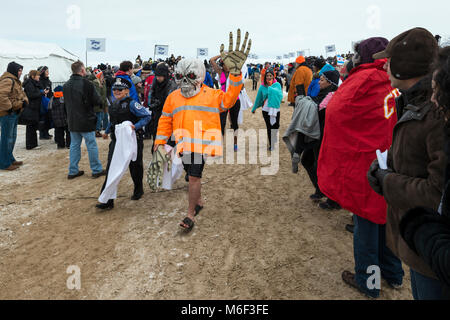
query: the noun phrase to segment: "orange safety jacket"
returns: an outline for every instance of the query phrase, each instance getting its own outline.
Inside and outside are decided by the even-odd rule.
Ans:
[[[189,152],[198,153],[209,156],[222,156],[222,138],[220,117],[220,113],[224,112],[233,107],[237,100],[240,92],[243,86],[242,75],[236,76],[230,74],[230,80],[227,92],[210,88],[204,85],[196,96],[189,98],[183,97],[180,89],[171,93],[166,100],[160,120],[159,120],[155,142],[156,145],[163,145],[167,143],[173,134],[175,138],[178,153]]]

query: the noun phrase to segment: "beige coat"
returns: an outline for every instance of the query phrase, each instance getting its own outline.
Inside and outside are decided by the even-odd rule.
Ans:
[[[26,101],[28,104],[28,100],[24,91],[22,85],[21,81],[15,76],[9,72],[5,72],[0,78],[0,116],[8,115],[12,111],[20,112],[23,106],[23,102]]]

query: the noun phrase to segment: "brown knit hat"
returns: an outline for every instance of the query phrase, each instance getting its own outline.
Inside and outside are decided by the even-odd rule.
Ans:
[[[392,74],[394,77],[400,80],[406,80],[426,75],[431,71],[432,65],[438,52],[438,44],[434,36],[427,30],[423,28],[414,28],[403,33],[391,40],[385,50],[373,55],[373,59],[391,58],[390,66]]]

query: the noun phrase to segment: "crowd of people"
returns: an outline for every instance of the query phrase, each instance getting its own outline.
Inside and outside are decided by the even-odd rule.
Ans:
[[[192,230],[196,217],[205,205],[201,195],[201,180],[206,157],[222,156],[222,142],[228,116],[234,133],[234,150],[238,151],[239,117],[244,76],[252,80],[252,90],[257,91],[252,114],[260,107],[266,125],[270,151],[274,151],[278,139],[281,107],[286,94],[288,104],[293,107],[292,120],[282,138],[291,154],[292,172],[298,173],[300,163],[304,167],[315,191],[310,197],[323,210],[346,209],[354,215],[346,229],[353,233],[355,269],[341,273],[343,281],[369,297],[378,298],[382,287],[371,284],[371,267],[377,266],[383,279],[395,290],[403,285],[404,272],[402,262],[410,268],[413,297],[417,299],[450,299],[450,219],[448,193],[450,126],[448,122],[450,111],[450,47],[439,46],[437,38],[424,28],[415,28],[401,34],[390,41],[379,36],[356,42],[353,54],[345,55],[346,61],[343,65],[335,58],[298,56],[295,61],[286,65],[268,62],[263,65],[246,64],[246,75],[242,73],[251,45],[247,33],[240,51],[240,30],[235,51],[230,38],[230,48],[207,61],[172,56],[164,61],[143,61],[139,55],[134,62],[124,61],[118,66],[101,64],[94,68],[86,68],[80,60],[72,65],[72,76],[63,86],[52,88],[49,69],[44,66],[30,71],[22,85],[20,80],[23,67],[12,61],[0,79],[0,169],[12,171],[23,165],[13,157],[18,123],[26,125],[26,149],[31,150],[38,148],[37,130],[41,139],[52,139],[48,129],[55,127],[55,141],[58,149],[70,148],[68,179],[72,180],[85,174],[77,167],[81,157],[81,142],[85,139],[93,178],[105,177],[97,207],[100,211],[113,209],[118,183],[128,167],[134,183],[133,200],[138,201],[143,195],[143,151],[145,139],[151,139],[153,159],[162,159],[161,146],[175,148],[182,161],[189,187],[187,217],[179,224],[186,231]],[[106,171],[100,161],[96,139],[111,137]],[[214,132],[211,136],[197,138],[197,121],[202,121],[203,131]],[[387,154],[384,163],[382,152],[386,150]]]

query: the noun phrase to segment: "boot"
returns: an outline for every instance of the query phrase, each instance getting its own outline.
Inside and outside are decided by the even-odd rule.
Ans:
[[[131,200],[136,201],[140,200],[144,194],[143,189],[142,187],[138,189],[135,189],[135,190],[132,197],[131,196]]]
[[[112,200],[109,200],[106,204],[100,203],[96,205],[96,208],[103,210],[110,210],[114,208],[114,200],[110,199]]]

